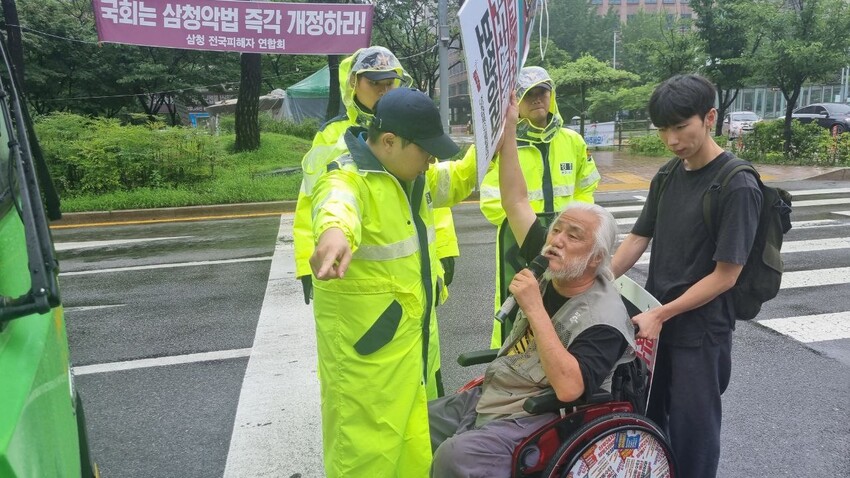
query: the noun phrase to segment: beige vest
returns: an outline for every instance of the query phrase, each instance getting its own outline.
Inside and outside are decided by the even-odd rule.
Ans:
[[[481,397],[476,408],[479,415],[477,422],[478,426],[497,418],[528,416],[522,407],[526,399],[538,395],[551,386],[544,372],[534,340],[523,354],[507,355],[508,351],[524,336],[529,324],[521,309],[513,328],[495,360],[486,368]],[[579,334],[591,326],[608,325],[621,332],[628,342],[626,350],[611,370],[601,386],[605,391],[610,391],[613,370],[618,365],[633,360],[635,344],[633,326],[620,295],[611,281],[598,277],[591,288],[567,301],[552,317],[554,327],[563,345],[566,349]]]

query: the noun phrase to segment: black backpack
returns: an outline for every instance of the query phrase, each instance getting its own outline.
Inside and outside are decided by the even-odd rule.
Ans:
[[[757,316],[763,303],[775,297],[779,291],[784,265],[780,253],[784,234],[791,230],[791,194],[782,189],[766,186],[751,163],[732,156],[715,177],[703,197],[703,220],[714,241],[716,242],[715,220],[719,210],[716,204],[725,187],[734,175],[741,171],[746,171],[754,175],[763,195],[762,207],[759,217],[759,222],[751,251],[734,287],[730,291],[737,318],[741,320],[750,320]],[[673,158],[659,172],[659,186],[656,198],[660,199],[670,172],[682,161],[678,158]]]

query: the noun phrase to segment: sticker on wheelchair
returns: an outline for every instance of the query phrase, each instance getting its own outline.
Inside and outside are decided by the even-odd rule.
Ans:
[[[568,478],[655,478],[671,476],[668,456],[662,444],[651,433],[640,430],[622,430],[603,436],[589,445],[568,470],[564,476]]]

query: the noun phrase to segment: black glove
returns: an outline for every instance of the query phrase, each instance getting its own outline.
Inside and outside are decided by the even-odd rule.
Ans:
[[[302,285],[304,297],[305,304],[309,305],[312,298],[313,287],[312,286],[312,275],[305,275],[300,278]]]
[[[455,257],[445,257],[440,260],[444,270],[444,284],[448,287],[452,282],[454,273],[455,265]]]

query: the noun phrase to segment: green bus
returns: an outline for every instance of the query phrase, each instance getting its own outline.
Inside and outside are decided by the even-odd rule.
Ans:
[[[63,310],[59,293],[58,266],[48,225],[31,148],[38,143],[28,132],[31,123],[15,81],[5,43],[0,41],[2,56],[0,60],[0,478],[23,477],[29,478],[98,476],[97,468],[89,457],[83,413],[79,396],[74,388]]]

